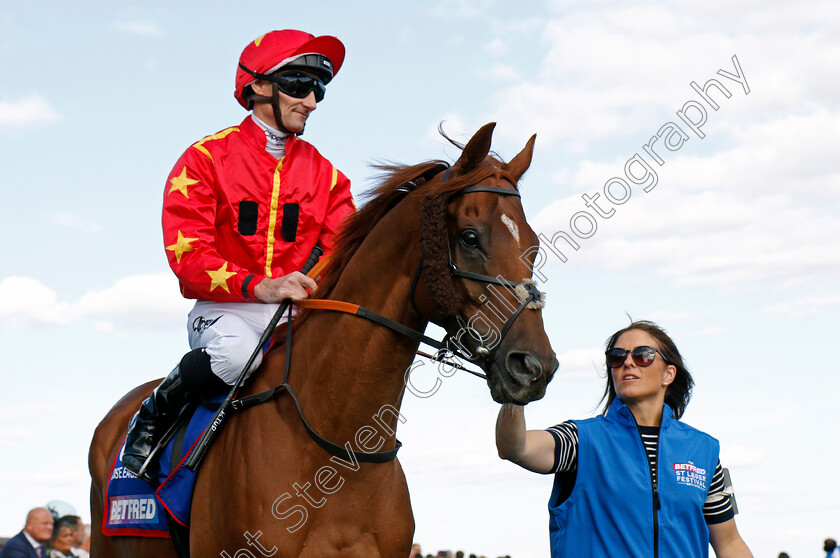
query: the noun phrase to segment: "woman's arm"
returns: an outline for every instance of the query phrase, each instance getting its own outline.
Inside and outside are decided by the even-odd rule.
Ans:
[[[734,518],[721,523],[709,525],[709,530],[710,542],[717,558],[753,558],[753,555],[741,537],[737,529]]]
[[[550,473],[554,464],[555,441],[553,436],[548,432],[543,430],[526,430],[524,414],[524,407],[511,404],[506,404],[501,406],[496,425],[496,443],[499,456],[503,459],[509,460],[531,471],[541,473]]]

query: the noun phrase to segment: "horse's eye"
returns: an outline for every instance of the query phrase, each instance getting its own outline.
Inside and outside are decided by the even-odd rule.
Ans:
[[[460,233],[460,239],[463,245],[468,248],[475,249],[480,248],[480,243],[479,238],[476,232],[472,230],[465,230]]]

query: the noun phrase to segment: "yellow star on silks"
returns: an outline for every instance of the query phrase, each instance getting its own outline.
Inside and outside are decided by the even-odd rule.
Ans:
[[[198,240],[198,238],[190,238],[184,237],[181,231],[179,229],[176,243],[168,246],[166,246],[166,250],[175,252],[176,262],[179,263],[183,253],[196,249],[189,244],[192,242]]]
[[[199,182],[198,180],[191,179],[187,177],[187,169],[185,165],[179,176],[171,178],[170,182],[172,185],[168,193],[169,194],[175,191],[179,191],[187,198],[189,198],[188,193],[188,187]]]
[[[211,278],[211,282],[210,291],[212,292],[215,288],[219,287],[223,288],[226,292],[231,293],[227,284],[228,279],[236,274],[236,272],[228,272],[227,269],[228,262],[226,262],[217,270],[204,270]]]

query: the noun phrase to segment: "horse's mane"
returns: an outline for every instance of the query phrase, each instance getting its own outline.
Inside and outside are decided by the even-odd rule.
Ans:
[[[475,183],[493,174],[504,173],[502,162],[491,156],[492,164],[483,164],[468,173],[452,177],[448,180],[430,185],[429,181],[437,174],[450,168],[450,164],[440,160],[433,160],[414,165],[392,164],[375,164],[373,167],[381,171],[381,183],[360,196],[365,202],[357,211],[346,219],[337,234],[329,260],[322,272],[318,288],[312,297],[317,298],[327,298],[332,292],[342,273],[364,240],[383,217],[404,198],[414,192],[421,192],[425,195],[446,195],[459,191],[467,185]]]
[[[318,298],[327,298],[332,291],[346,266],[366,237],[381,219],[403,198],[423,185],[433,176],[449,167],[448,163],[438,160],[433,160],[411,166],[399,164],[375,164],[374,167],[382,172],[380,184],[362,194],[360,198],[364,203],[359,209],[345,220],[336,236],[330,258],[322,273],[322,279],[313,297]]]

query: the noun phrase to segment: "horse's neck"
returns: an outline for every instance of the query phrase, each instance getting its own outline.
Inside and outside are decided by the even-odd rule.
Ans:
[[[290,379],[306,409],[307,418],[338,439],[353,435],[360,426],[373,425],[372,419],[386,404],[399,409],[405,387],[404,376],[415,356],[418,342],[373,322],[356,316],[315,310],[306,320],[295,335]],[[416,241],[400,235],[378,242],[376,238],[362,247],[344,271],[329,298],[358,304],[414,329],[423,330],[427,323],[414,312],[410,301],[412,272],[410,263],[417,260]],[[395,418],[392,412],[388,421],[394,427]]]

